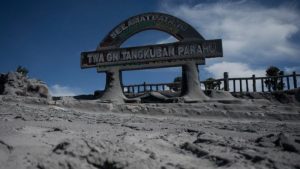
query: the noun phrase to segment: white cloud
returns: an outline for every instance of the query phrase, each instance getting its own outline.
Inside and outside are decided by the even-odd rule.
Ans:
[[[228,72],[229,76],[232,77],[250,77],[254,74],[257,76],[265,76],[265,70],[261,69],[251,69],[248,65],[244,63],[234,62],[219,62],[221,63],[216,63],[206,67],[204,69],[208,72],[213,75],[214,78],[222,78],[224,72]]]
[[[56,85],[53,85],[49,88],[50,92],[51,95],[54,96],[73,96],[77,95],[81,93],[81,90],[77,88],[74,88],[66,86],[62,86],[58,84],[54,84]]]
[[[298,72],[300,71],[300,66],[295,66],[293,67],[284,67],[284,70],[285,74],[290,74],[295,71]]]
[[[159,44],[170,43],[178,41],[177,39],[172,36],[167,37],[169,38],[163,39],[162,39],[156,42],[156,44]]]
[[[207,39],[212,39],[221,38],[223,41],[224,61],[234,62],[237,61],[250,64],[257,64],[269,66],[275,63],[283,64],[288,61],[296,65],[300,63],[299,55],[300,53],[299,44],[296,44],[290,40],[292,36],[299,32],[300,28],[300,15],[298,11],[290,6],[284,5],[276,7],[268,7],[246,1],[241,1],[238,3],[230,1],[220,1],[216,3],[200,3],[192,6],[181,4],[181,5],[168,3],[172,1],[167,1],[167,3],[162,4],[161,10],[176,16],[188,22],[194,27]]]

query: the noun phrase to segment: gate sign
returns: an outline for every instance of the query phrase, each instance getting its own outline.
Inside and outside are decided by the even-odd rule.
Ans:
[[[222,57],[222,47],[221,40],[196,40],[192,41],[180,42],[166,44],[143,46],[137,47],[121,48],[105,49],[96,51],[86,52],[81,52],[81,67],[84,68],[94,67],[98,67],[98,71],[101,71],[101,68],[105,68],[111,66],[120,66],[125,65],[123,70],[136,69],[143,68],[143,64],[151,62],[153,68],[157,66],[155,63],[165,63],[167,67],[169,62],[177,62],[180,66],[180,61],[189,60],[204,60],[204,58],[215,57]],[[140,67],[132,66],[133,65],[140,65]],[[161,64],[158,65],[161,67]]]
[[[123,103],[126,98],[123,92],[121,82],[123,70],[129,70],[181,66],[182,68],[182,85],[180,98],[181,96],[187,101],[199,100],[207,99],[200,86],[198,65],[205,64],[205,58],[223,57],[222,46],[222,39],[205,40],[202,35],[189,24],[178,18],[164,13],[151,12],[137,15],[129,18],[123,21],[109,32],[98,45],[95,51],[86,51],[81,53],[80,62],[81,69],[88,68],[97,68],[97,72],[106,72],[106,81],[105,90],[100,99],[104,102],[110,102]],[[141,46],[121,48],[120,46],[133,35],[146,30],[157,30],[165,32],[176,38],[178,42],[172,43],[148,45],[146,46]]]

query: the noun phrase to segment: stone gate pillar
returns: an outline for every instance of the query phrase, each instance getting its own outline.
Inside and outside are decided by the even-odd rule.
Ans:
[[[181,95],[184,99],[186,101],[200,101],[209,99],[204,93],[201,89],[199,77],[199,71],[196,63],[192,61],[190,61],[188,62],[182,66],[182,86]]]
[[[114,103],[118,103],[120,104],[125,103],[126,96],[124,95],[121,84],[121,75],[120,70],[116,68],[109,69],[111,70],[106,71],[106,83],[105,90],[101,98],[101,101],[104,102]]]

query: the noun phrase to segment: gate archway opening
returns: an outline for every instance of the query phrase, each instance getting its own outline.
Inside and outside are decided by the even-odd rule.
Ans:
[[[176,77],[181,76],[182,71],[180,66],[176,67],[156,68],[143,69],[139,70],[125,70],[120,72],[122,77],[121,82],[124,92],[127,97],[140,95],[146,92],[157,91],[168,91],[169,89],[168,84],[172,83]],[[142,46],[154,44],[160,44],[168,42],[169,43],[178,42],[178,40],[173,37],[169,34],[158,30],[147,30],[138,33],[132,36],[124,42],[121,46],[121,48],[124,47]],[[159,84],[153,87],[151,84]],[[163,84],[167,84],[164,87]]]
[[[157,44],[169,43],[178,42],[178,40],[168,33],[157,30],[147,30],[137,33],[122,43],[120,47],[122,48],[140,46],[144,46],[148,45]]]

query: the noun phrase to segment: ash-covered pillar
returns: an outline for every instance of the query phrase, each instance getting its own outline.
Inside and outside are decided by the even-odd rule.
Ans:
[[[106,83],[105,90],[101,98],[99,99],[103,102],[115,103],[119,103],[120,104],[125,103],[126,96],[124,95],[121,84],[121,77],[120,70],[116,68],[113,68],[106,72]]]
[[[198,101],[207,100],[209,99],[204,93],[201,89],[200,84],[199,75],[199,71],[196,63],[192,61],[188,61],[185,65],[182,66],[182,86],[181,95],[184,99],[186,101]]]

